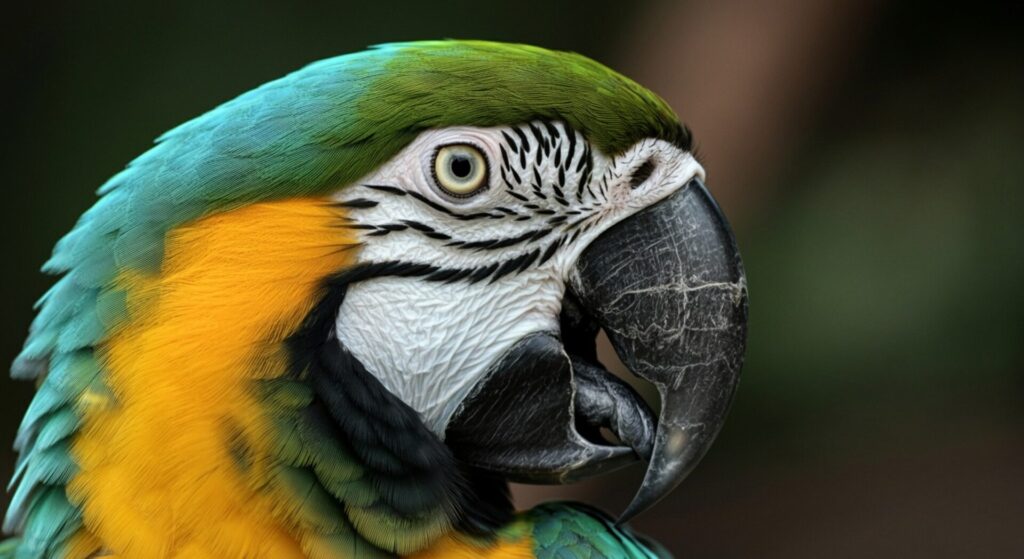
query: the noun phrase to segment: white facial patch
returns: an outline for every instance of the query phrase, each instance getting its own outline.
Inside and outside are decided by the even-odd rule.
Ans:
[[[692,155],[663,140],[645,139],[613,159],[591,147],[581,135],[561,123],[532,122],[521,126],[493,128],[455,127],[425,132],[380,169],[340,192],[335,199],[348,208],[349,227],[359,231],[363,245],[356,264],[374,272],[372,277],[349,285],[336,322],[337,339],[389,390],[418,412],[427,426],[440,436],[464,399],[505,352],[526,335],[540,331],[557,332],[565,283],[578,255],[596,237],[616,223],[683,187],[691,178],[705,174]],[[487,184],[468,195],[455,195],[438,184],[435,157],[444,146],[457,146],[444,153],[478,150],[486,161]],[[461,172],[454,162],[451,173]]]

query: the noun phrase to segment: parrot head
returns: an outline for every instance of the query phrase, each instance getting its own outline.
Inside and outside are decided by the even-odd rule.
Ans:
[[[686,133],[640,138],[620,153],[607,155],[565,121],[534,120],[516,125],[489,127],[456,126],[426,131],[387,163],[338,195],[338,203],[347,209],[346,226],[358,232],[362,245],[354,265],[334,279],[344,290],[324,310],[334,319],[328,335],[361,363],[389,391],[406,404],[468,464],[524,482],[566,482],[642,459],[649,463],[649,475],[626,516],[634,514],[671,489],[698,462],[720,426],[735,387],[742,349],[744,285],[737,252],[726,224],[703,184],[704,171],[690,151]],[[633,373],[657,387],[662,400],[662,417],[656,419],[640,397],[596,362],[595,341],[598,328],[604,328],[618,353]],[[622,443],[613,445],[594,433],[599,426],[609,429]]]
[[[738,381],[746,339],[746,283],[733,233],[704,184],[705,171],[692,152],[691,136],[663,101],[631,81],[580,55],[470,40],[395,44],[320,62],[259,88],[169,132],[100,190],[103,196],[56,249],[46,269],[64,276],[45,298],[14,375],[38,380],[40,388],[18,437],[22,460],[7,528],[51,545],[155,557],[184,541],[222,556],[259,550],[280,557],[293,546],[306,554],[336,546],[407,554],[422,550],[450,530],[485,536],[511,521],[506,482],[567,483],[643,461],[647,473],[623,520],[643,511],[670,491],[697,465],[721,427]],[[661,399],[656,414],[632,388],[599,364],[594,341],[602,329],[629,372],[654,386]],[[57,529],[40,528],[42,510],[64,511]],[[243,533],[259,533],[259,544],[227,543]]]

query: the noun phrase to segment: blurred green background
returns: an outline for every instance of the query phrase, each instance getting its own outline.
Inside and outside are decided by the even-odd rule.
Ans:
[[[451,37],[516,41],[581,52],[616,68],[662,94],[694,131],[711,186],[735,226],[748,269],[751,298],[750,345],[743,383],[728,423],[700,469],[669,498],[633,523],[684,558],[923,557],[1024,557],[1024,253],[1024,20],[1017,5],[976,2],[955,4],[808,0],[691,2],[523,1],[513,2],[297,2],[48,3],[8,13],[4,42],[3,235],[5,262],[0,362],[14,358],[32,315],[31,304],[52,281],[36,272],[54,243],[94,201],[93,190],[165,130],[246,90],[314,60],[386,41]],[[520,506],[554,496],[585,499],[618,513],[630,499],[640,472],[630,471],[568,488],[516,488]],[[0,441],[11,441],[33,387],[0,378]],[[0,451],[0,478],[8,479],[15,458],[5,443]]]

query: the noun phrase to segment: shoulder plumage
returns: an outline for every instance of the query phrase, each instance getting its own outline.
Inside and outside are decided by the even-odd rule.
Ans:
[[[577,503],[556,502],[542,504],[525,513],[533,527],[534,550],[538,559],[670,559],[671,555],[658,545],[635,534],[627,527],[618,525],[603,512],[583,504]]]

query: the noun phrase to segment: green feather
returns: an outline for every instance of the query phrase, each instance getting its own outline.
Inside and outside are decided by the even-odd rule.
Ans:
[[[279,488],[288,494],[287,502],[290,510],[286,511],[290,517],[297,519],[303,528],[325,534],[350,531],[346,524],[344,512],[341,505],[323,487],[316,476],[307,469],[285,466],[276,467],[273,481]]]
[[[12,538],[4,541],[0,541],[0,559],[13,559],[16,551],[20,543],[20,540]]]
[[[385,552],[356,536],[351,530],[333,534],[311,536],[303,541],[304,547],[308,554],[311,547],[320,550],[330,550],[322,557],[349,557],[363,559],[395,559],[395,555]],[[1,554],[0,559],[4,559]]]

